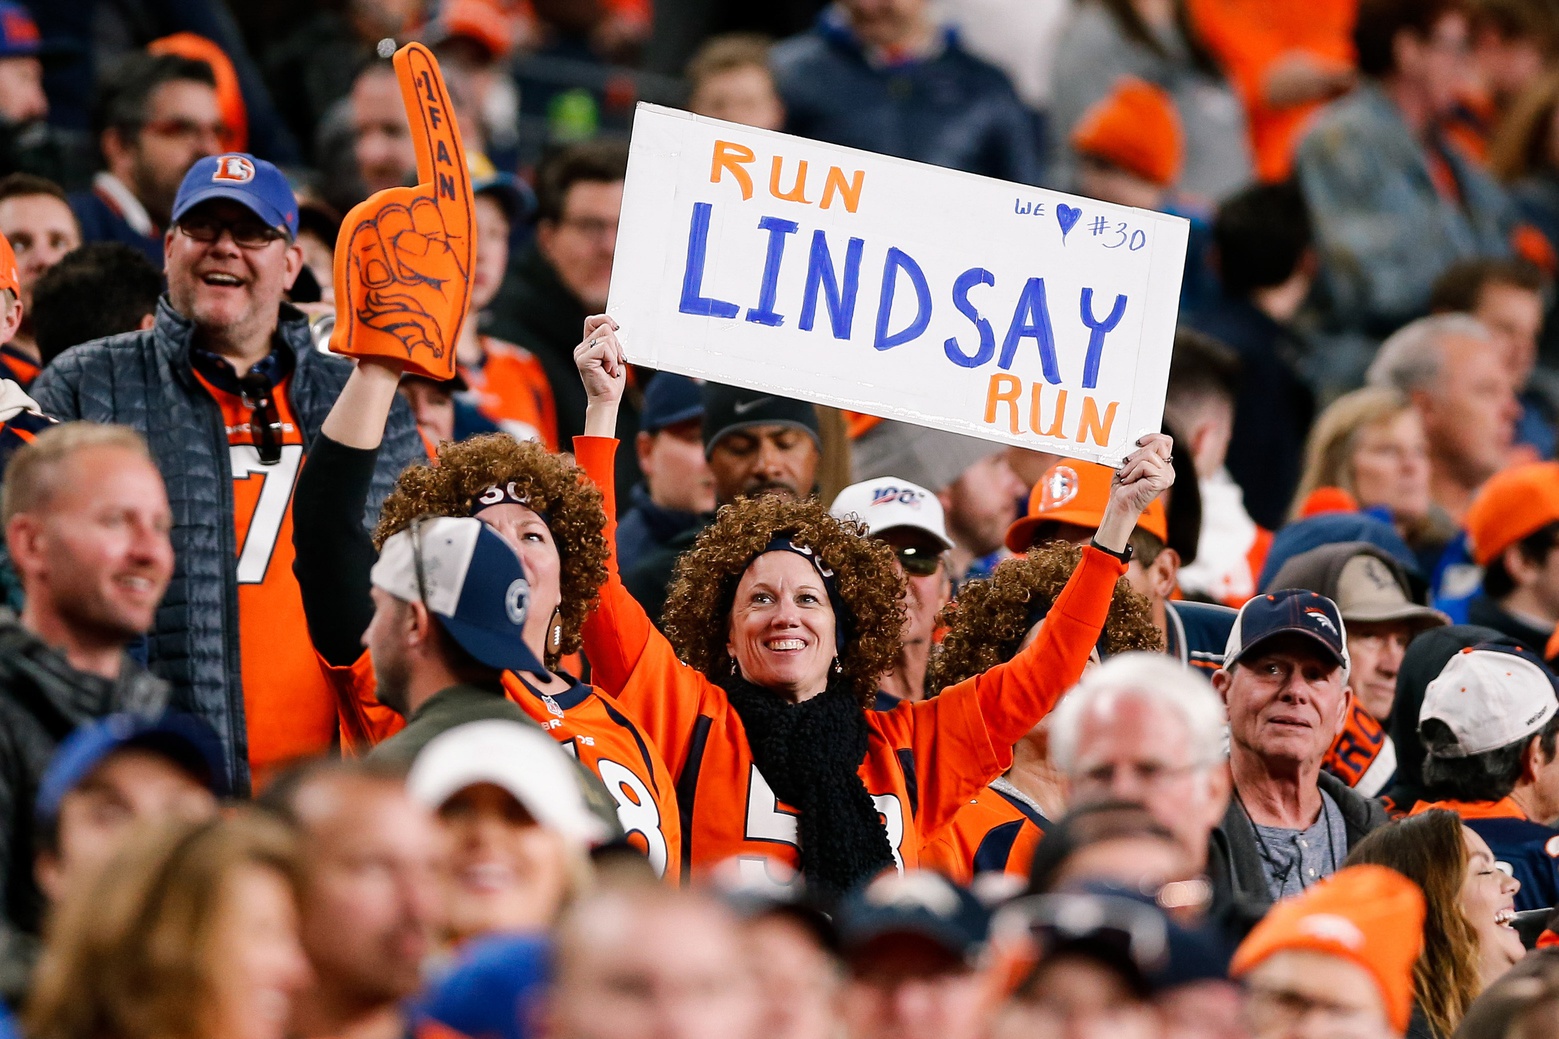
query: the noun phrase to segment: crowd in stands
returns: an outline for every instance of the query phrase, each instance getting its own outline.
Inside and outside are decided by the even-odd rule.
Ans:
[[[77,0],[0,0],[0,1036],[33,1039],[1280,1039],[1534,1039],[1559,1026],[1559,0]],[[1161,430],[1141,437],[1114,468],[628,364],[609,301],[635,101],[678,103],[695,114],[1184,217],[1191,229]],[[468,166],[472,251],[448,380],[355,347],[336,307],[359,275],[336,255],[343,215],[375,193],[417,184],[419,153],[392,55],[413,41],[437,55]]]

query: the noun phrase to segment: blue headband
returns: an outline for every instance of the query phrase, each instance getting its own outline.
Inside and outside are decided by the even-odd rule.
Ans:
[[[517,490],[515,480],[493,485],[471,500],[468,514],[475,517],[487,508],[502,504],[519,504],[531,509],[550,527],[550,517],[546,511],[533,505],[530,498]]]

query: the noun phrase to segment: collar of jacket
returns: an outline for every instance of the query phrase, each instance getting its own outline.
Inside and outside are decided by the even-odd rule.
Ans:
[[[1270,904],[1272,900],[1268,891],[1260,852],[1253,825],[1237,798],[1231,797],[1224,819],[1212,835],[1212,846],[1222,854],[1209,855],[1209,869],[1221,870],[1227,870],[1227,876],[1213,876],[1214,887],[1229,891],[1235,900],[1249,903]],[[1331,797],[1342,816],[1350,849],[1364,836],[1387,821],[1384,810],[1378,803],[1364,798],[1334,776],[1322,770],[1318,777],[1319,790]]]
[[[193,321],[176,310],[166,293],[159,298],[155,317],[154,336],[155,350],[188,387],[194,387],[196,380],[192,360],[193,344],[196,327]],[[277,324],[273,336],[274,348],[291,352],[293,363],[291,370],[295,373],[304,369],[311,363],[315,352],[306,315],[289,303],[283,302],[279,307]]]

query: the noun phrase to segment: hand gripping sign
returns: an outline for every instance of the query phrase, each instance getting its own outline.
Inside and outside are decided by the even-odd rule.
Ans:
[[[426,47],[412,42],[395,53],[394,64],[417,153],[418,185],[381,190],[353,208],[342,222],[336,248],[337,322],[330,349],[355,357],[378,356],[403,362],[406,371],[444,381],[455,373],[455,345],[468,308],[475,239],[471,185],[458,126],[437,61]]]

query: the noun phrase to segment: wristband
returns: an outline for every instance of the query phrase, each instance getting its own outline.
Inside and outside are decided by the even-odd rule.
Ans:
[[[1094,538],[1090,543],[1091,547],[1118,560],[1123,564],[1129,564],[1134,554],[1134,548],[1129,542],[1123,551],[1118,552],[1102,545]]]

